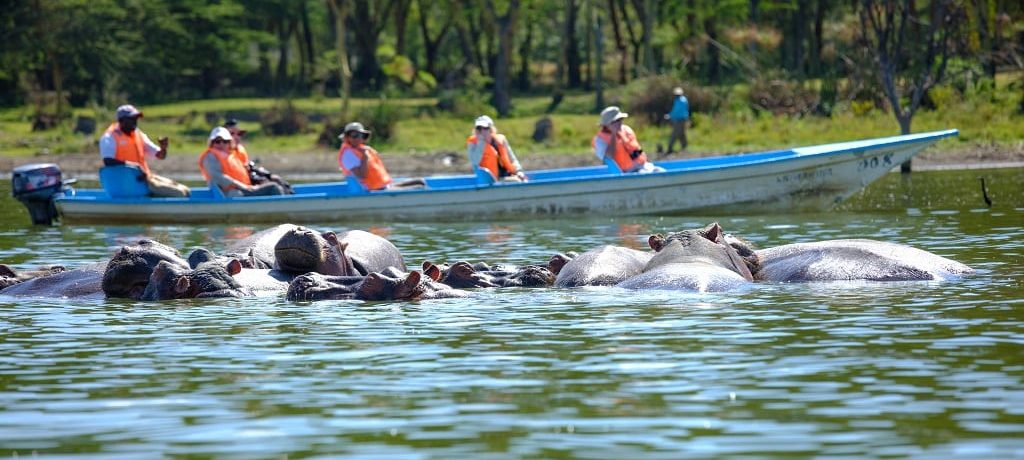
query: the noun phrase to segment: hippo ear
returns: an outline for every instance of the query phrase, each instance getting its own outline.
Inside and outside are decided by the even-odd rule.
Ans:
[[[187,293],[190,288],[191,283],[187,276],[178,276],[175,282],[174,290],[177,295],[182,296]]]
[[[418,289],[421,279],[421,274],[417,271],[411,271],[395,288],[392,298],[398,300],[413,300],[421,294]]]
[[[664,235],[660,234],[656,234],[650,236],[648,241],[651,248],[656,252],[660,251],[664,247],[665,239]]]
[[[425,270],[429,267],[434,265],[433,263],[425,259],[421,265],[421,268]]]
[[[332,231],[326,231],[321,233],[321,236],[331,244],[334,245],[339,245],[340,243],[336,233]]]
[[[703,229],[700,233],[704,236],[709,240],[713,242],[719,242],[722,237],[724,232],[720,225],[716,221]]]
[[[0,264],[0,276],[11,277],[13,277],[12,278],[17,276],[15,272],[6,265],[4,264]]]
[[[439,281],[441,277],[441,270],[437,266],[425,261],[423,266],[423,270],[426,275],[431,279],[435,281]]]
[[[567,255],[559,253],[552,256],[549,260],[547,267],[549,271],[553,274],[557,275],[564,266],[568,263],[570,259]]]
[[[227,264],[226,268],[230,275],[234,276],[241,272],[242,266],[241,262],[236,259],[231,259]]]

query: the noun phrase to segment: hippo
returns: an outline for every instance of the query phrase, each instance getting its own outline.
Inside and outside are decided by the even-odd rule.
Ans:
[[[30,279],[16,283],[0,290],[0,296],[62,298],[91,299],[101,300],[104,296],[101,285],[108,262],[98,262],[69,270],[55,272],[51,274]]]
[[[340,276],[366,275],[372,272],[380,272],[391,266],[405,271],[405,262],[398,249],[388,240],[368,232],[357,230],[348,231],[338,235],[333,232],[319,232],[303,227],[294,226],[282,234],[274,247],[276,266],[279,270],[296,274],[315,272],[327,275]]]
[[[66,267],[58,265],[40,267],[35,269],[27,270],[22,270],[16,271],[5,264],[0,264],[0,290],[31,279],[48,276],[69,270]]]
[[[854,280],[879,281],[948,280],[972,273],[973,269],[966,265],[925,251],[901,244],[867,239],[845,239],[791,244],[753,251],[756,260],[753,275],[756,280],[774,282],[845,281]],[[739,253],[745,252],[741,245]]]
[[[563,263],[554,282],[555,287],[606,286],[615,285],[642,272],[644,267],[653,258],[653,253],[612,245],[603,245],[580,254],[570,259],[562,255],[556,255],[552,257],[552,264]]]
[[[292,276],[273,270],[244,268],[239,260],[233,259],[225,262],[218,257],[211,260],[199,262],[197,266],[190,268],[183,268],[162,260],[154,269],[141,300],[160,300],[194,298],[243,297],[279,294],[287,289]]]
[[[123,246],[106,265],[102,280],[102,290],[108,298],[121,298],[140,299],[148,284],[154,269],[160,262],[166,262],[171,265],[184,269],[189,269],[188,262],[182,258],[176,249],[152,240],[144,239],[133,245]]]
[[[717,292],[729,290],[751,282],[753,278],[746,261],[739,256],[734,248],[726,243],[723,230],[716,222],[700,230],[687,230],[666,236],[652,235],[649,239],[649,245],[656,252],[644,267],[641,273],[618,283],[618,287],[630,289],[659,289],[682,290],[700,292]]]
[[[512,266],[504,266],[492,267],[484,263],[471,264],[461,261],[451,265],[437,265],[425,260],[422,265],[424,273],[432,279],[448,286],[459,289],[489,287],[545,287],[553,284],[555,276],[547,266],[535,265],[529,265],[520,267]]]
[[[382,300],[420,300],[469,296],[468,292],[450,287],[423,276],[417,270],[406,274],[394,269],[390,269],[382,272],[372,272],[365,276],[332,276],[311,272],[298,276],[290,283],[287,293],[287,300],[300,301],[331,300],[352,299],[377,301]]]
[[[275,269],[275,246],[284,234],[297,227],[291,224],[282,224],[271,228],[263,230],[236,242],[229,244],[224,254],[225,262],[231,259],[236,259],[241,263],[243,268],[258,269]]]

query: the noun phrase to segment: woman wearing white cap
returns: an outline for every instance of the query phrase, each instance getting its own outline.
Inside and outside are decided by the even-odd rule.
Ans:
[[[641,172],[652,172],[663,171],[665,170],[647,161],[647,157],[640,144],[633,130],[621,121],[629,115],[623,112],[616,106],[610,106],[601,111],[600,129],[593,139],[593,147],[596,156],[606,163],[614,163],[622,173]]]
[[[467,148],[469,159],[475,170],[480,171],[487,171],[491,176],[493,180],[522,181],[527,180],[522,168],[505,136],[498,133],[493,121],[489,116],[483,115],[476,119],[473,132],[467,140]]]
[[[229,130],[223,127],[217,127],[212,130],[209,138],[207,150],[200,155],[199,162],[200,169],[210,188],[218,187],[223,194],[228,197],[279,195],[283,194],[283,190],[278,184],[271,182],[258,185],[253,185],[246,167],[237,156],[231,155],[232,136]]]

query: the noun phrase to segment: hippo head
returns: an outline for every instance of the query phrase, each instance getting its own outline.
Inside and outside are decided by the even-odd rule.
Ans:
[[[144,239],[133,245],[123,246],[112,258],[107,264],[102,281],[102,289],[108,298],[123,298],[140,299],[148,284],[154,268],[161,262],[166,262],[168,265],[184,269],[188,269],[188,264],[175,249],[152,240]]]
[[[241,262],[233,259],[225,263],[216,260],[202,263],[193,269],[183,268],[162,260],[154,269],[149,280],[140,300],[161,300],[191,298],[222,297],[239,297],[245,295],[240,284],[232,277],[241,271]]]
[[[424,294],[425,287],[421,285],[421,274],[416,270],[403,277],[393,277],[377,272],[368,274],[363,281],[357,288],[355,293],[357,298],[365,300],[417,300]]]
[[[274,252],[278,269],[285,272],[300,273],[315,272],[328,275],[347,276],[357,274],[350,259],[346,256],[345,251],[347,244],[341,242],[335,233],[329,231],[320,233],[301,226],[291,229],[283,234],[274,247]]]
[[[443,265],[436,265],[428,261],[424,261],[422,267],[425,274],[432,280],[437,281],[453,288],[463,289],[468,288],[498,287],[488,276],[478,271],[471,265],[467,262],[463,261],[457,262],[449,266]]]
[[[734,271],[749,281],[753,280],[750,267],[747,260],[740,256],[735,248],[728,243],[728,239],[717,221],[699,230],[686,230],[666,236],[658,234],[649,237],[649,245],[655,252],[670,254],[671,259],[680,260],[687,260],[698,259]]]

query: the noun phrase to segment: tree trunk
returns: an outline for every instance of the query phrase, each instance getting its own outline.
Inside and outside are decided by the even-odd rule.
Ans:
[[[811,76],[819,78],[822,74],[821,57],[823,41],[823,24],[826,10],[828,9],[828,0],[817,0],[814,23],[814,27],[812,37],[809,63]]]
[[[512,52],[512,44],[514,27],[519,6],[519,0],[511,0],[505,14],[495,18],[498,30],[498,55],[496,60],[494,76],[494,104],[499,116],[507,116],[511,110],[510,85],[510,60]],[[492,11],[496,11],[492,2],[488,2]]]
[[[719,84],[721,81],[721,53],[719,49],[715,44],[718,40],[716,24],[714,17],[708,16],[704,21],[704,28],[710,40],[707,46],[707,52],[709,61],[708,66],[708,79],[713,84]]]
[[[287,69],[289,61],[289,40],[293,33],[295,25],[294,21],[290,21],[287,25],[282,21],[278,27],[278,51],[279,57],[275,74],[275,92],[278,96],[284,94],[288,87],[288,78]]]
[[[576,36],[577,8],[576,0],[566,0],[565,22],[563,32],[563,40],[566,66],[567,86],[570,88],[579,88],[581,85],[581,77],[580,68],[581,60]]]
[[[328,0],[327,3],[331,10],[334,17],[336,34],[335,41],[335,49],[339,65],[339,76],[341,83],[341,110],[340,115],[343,122],[348,118],[351,92],[351,72],[348,62],[347,48],[345,43],[346,31],[345,23],[347,19],[348,13],[346,0]]]
[[[315,56],[316,54],[309,17],[307,1],[303,0],[301,4],[301,23],[303,34],[304,49],[305,51],[302,68],[303,68],[302,77],[304,85],[310,81],[313,73],[313,68],[315,64]]]
[[[520,69],[517,80],[519,90],[523,92],[529,91],[530,87],[530,55],[532,50],[532,46],[534,30],[533,21],[527,21],[526,26],[526,35],[519,48],[520,62]]]
[[[604,108],[603,87],[604,87],[603,74],[604,39],[603,34],[602,17],[599,12],[596,19],[595,42],[596,57],[595,76],[595,112],[598,112]]]
[[[620,57],[619,70],[619,76],[618,80],[620,84],[626,84],[628,75],[628,52],[623,35],[621,31],[621,24],[618,15],[617,0],[608,0],[608,10],[610,15],[610,19],[612,23],[612,29],[616,48]]]
[[[396,41],[396,54],[406,56],[406,28],[411,0],[397,0],[394,18],[394,22]],[[418,13],[421,16],[426,15],[421,4]]]

